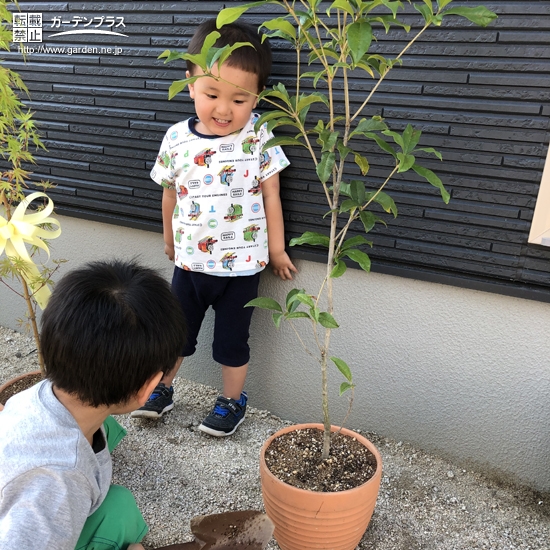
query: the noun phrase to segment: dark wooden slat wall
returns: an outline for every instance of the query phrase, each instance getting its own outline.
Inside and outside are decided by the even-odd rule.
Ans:
[[[481,29],[455,17],[439,28],[432,28],[406,53],[404,66],[393,71],[364,114],[381,114],[393,129],[403,129],[408,121],[423,131],[421,145],[439,148],[445,162],[425,158],[422,162],[441,176],[453,199],[445,206],[434,189],[409,172],[388,187],[399,207],[399,216],[371,232],[373,270],[542,300],[550,301],[550,249],[526,243],[548,147],[550,112],[550,1],[499,0],[483,2],[500,16],[489,28]],[[184,77],[183,62],[166,65],[156,57],[166,49],[185,49],[198,23],[216,14],[224,6],[243,2],[138,1],[134,2],[21,2],[21,11],[44,13],[44,46],[120,46],[121,55],[94,54],[33,53],[25,66],[17,52],[3,55],[8,65],[20,72],[31,92],[31,107],[40,123],[49,152],[36,154],[35,177],[49,180],[58,186],[51,192],[60,213],[95,220],[155,231],[161,230],[160,190],[148,177],[166,127],[193,114],[192,105],[185,93],[168,102],[166,89],[173,80]],[[324,224],[318,215],[326,210],[323,196],[303,151],[288,150],[292,165],[283,173],[282,190],[288,238]],[[49,29],[53,15],[65,17],[124,16],[126,38],[75,36],[47,38],[63,29]],[[291,88],[294,74],[293,54],[275,40],[272,82],[282,81]],[[379,36],[371,51],[395,56],[406,43],[404,31],[396,30]],[[383,181],[392,163],[374,147],[366,145],[371,167],[368,178],[373,184]],[[369,79],[353,78],[353,102],[357,107],[372,83]],[[259,24],[273,7],[249,13],[248,21]],[[417,13],[409,8],[404,16],[415,28],[421,23]],[[318,253],[302,249],[294,254],[319,260]],[[478,5],[477,1],[455,2],[459,5]],[[350,177],[360,176],[352,167]]]

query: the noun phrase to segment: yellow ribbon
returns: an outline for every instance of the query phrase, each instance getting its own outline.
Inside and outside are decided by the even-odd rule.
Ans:
[[[44,192],[34,192],[26,197],[16,208],[9,222],[0,215],[0,256],[5,249],[7,257],[13,262],[13,258],[20,258],[25,264],[25,270],[20,272],[30,287],[34,298],[40,307],[44,309],[51,293],[49,286],[40,281],[41,273],[28,253],[26,243],[44,250],[50,256],[48,246],[41,240],[57,238],[61,233],[60,224],[56,219],[49,217],[54,207],[53,202]],[[46,206],[43,210],[30,214],[25,213],[31,202],[40,197],[45,197],[48,201]],[[57,230],[48,230],[37,226],[42,224],[52,224],[57,226]]]

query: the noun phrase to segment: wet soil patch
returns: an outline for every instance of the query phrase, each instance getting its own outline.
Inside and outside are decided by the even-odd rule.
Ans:
[[[31,387],[42,380],[43,378],[42,374],[32,374],[34,375],[27,376],[21,379],[10,385],[6,388],[0,392],[0,404],[5,405],[6,401],[12,396]]]
[[[323,431],[313,428],[307,428],[290,432],[282,435],[273,440],[265,453],[266,464],[271,472],[278,478],[288,484],[298,488],[321,492],[333,492],[351,489],[361,485],[371,479],[375,472],[377,464],[376,459],[372,453],[355,438],[335,432],[332,437],[330,455],[324,462],[321,458]]]

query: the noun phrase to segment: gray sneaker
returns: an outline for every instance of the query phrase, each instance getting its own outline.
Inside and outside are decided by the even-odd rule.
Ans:
[[[246,392],[242,392],[239,401],[219,396],[212,411],[199,426],[198,429],[210,435],[217,437],[225,437],[233,434],[244,420],[246,411],[247,397]]]
[[[173,400],[174,387],[167,388],[163,383],[159,383],[148,399],[144,406],[130,413],[131,418],[160,418],[167,412],[173,409],[174,405]]]

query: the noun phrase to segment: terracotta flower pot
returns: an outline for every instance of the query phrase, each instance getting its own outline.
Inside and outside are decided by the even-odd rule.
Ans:
[[[374,476],[367,482],[353,489],[337,492],[317,492],[296,488],[281,481],[270,472],[265,461],[265,452],[273,440],[283,434],[300,429],[313,428],[323,429],[322,424],[302,424],[288,427],[278,431],[265,442],[261,450],[260,459],[260,471],[263,497],[266,513],[275,525],[274,536],[282,550],[354,550],[358,544],[367,528],[374,510],[382,474],[382,459],[376,447],[366,438],[350,430],[342,429],[342,433],[355,438],[372,452],[378,462]],[[333,426],[331,431],[337,431],[338,427]]]
[[[23,380],[30,377],[34,377],[38,375],[42,375],[41,371],[37,370],[20,375],[16,377],[5,382],[4,384],[0,385],[0,396],[2,396],[3,392],[11,386],[18,383]],[[0,400],[0,411],[5,407]]]

